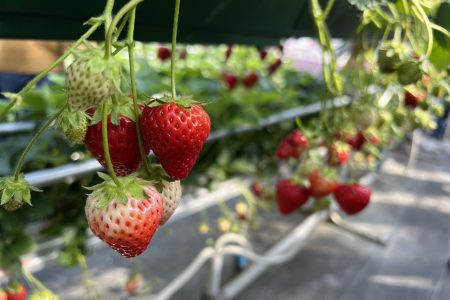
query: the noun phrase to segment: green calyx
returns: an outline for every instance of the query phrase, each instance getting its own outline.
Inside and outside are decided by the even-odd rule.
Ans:
[[[62,132],[69,141],[75,144],[83,144],[85,136],[87,131],[89,116],[85,112],[81,111],[73,111],[65,110],[58,118],[56,121],[56,125]]]
[[[120,115],[124,116],[135,122],[136,122],[136,118],[133,107],[129,102],[133,100],[131,98],[123,96],[119,96],[117,97],[113,97],[111,102],[108,102],[106,105],[107,114],[110,118],[112,124],[119,125],[120,121]],[[102,120],[103,110],[103,106],[100,106],[95,112],[91,120],[90,125],[96,124]],[[143,104],[142,102],[137,104]]]
[[[93,192],[89,196],[99,198],[97,207],[101,209],[105,208],[112,201],[116,201],[117,203],[125,205],[128,201],[128,196],[138,200],[148,198],[148,196],[144,189],[149,186],[153,186],[153,182],[137,177],[137,174],[133,174],[123,177],[117,178],[120,183],[120,187],[116,185],[116,184],[111,177],[104,173],[98,173],[98,176],[104,180],[102,183],[85,188]]]
[[[181,96],[174,100],[171,96],[165,95],[160,98],[156,99],[151,99],[155,101],[153,101],[149,104],[146,106],[152,107],[156,107],[165,104],[170,103],[174,103],[184,108],[188,109],[190,108],[192,104],[201,104],[201,103],[195,100],[190,96]]]
[[[20,174],[17,180],[12,176],[4,177],[0,178],[0,188],[1,200],[0,204],[8,211],[14,211],[18,209],[26,203],[31,205],[31,191],[41,192],[41,190],[37,188],[30,185],[25,179],[23,174]]]
[[[156,189],[160,192],[162,192],[164,186],[163,185],[163,181],[168,181],[170,182],[174,180],[166,173],[166,172],[162,167],[160,164],[151,164],[149,167],[150,174],[146,174],[148,173],[144,170],[142,168],[139,172],[139,177],[143,178],[146,180],[151,181]]]
[[[19,282],[15,280],[11,282],[8,285],[7,289],[9,292],[16,293],[21,291],[23,287],[23,285]]]
[[[15,105],[20,105],[22,103],[23,99],[21,95],[19,94],[9,92],[5,92],[1,94],[11,101],[15,102],[17,104]]]

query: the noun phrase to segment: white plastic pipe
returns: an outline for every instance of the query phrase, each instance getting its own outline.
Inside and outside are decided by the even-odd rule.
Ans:
[[[325,221],[328,217],[328,211],[320,211],[309,216],[286,236],[271,248],[263,256],[268,257],[272,256],[276,257],[284,255],[294,247],[297,250],[290,253],[291,255],[297,253],[306,243],[307,239],[320,222]],[[261,263],[253,264],[230,282],[224,286],[222,294],[219,297],[219,299],[230,299],[234,298],[269,268],[271,262],[267,261],[261,261]],[[281,261],[274,261],[275,263],[279,263]]]
[[[214,255],[215,249],[211,247],[207,247],[202,250],[199,254],[183,272],[178,276],[168,285],[159,293],[152,299],[157,300],[165,300],[169,299],[174,294],[194,276],[201,268],[205,263],[207,261]]]

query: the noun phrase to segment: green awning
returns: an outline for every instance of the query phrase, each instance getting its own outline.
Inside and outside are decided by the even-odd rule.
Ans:
[[[220,43],[266,45],[276,44],[284,37],[315,36],[315,30],[310,16],[309,0],[184,0],[181,3],[179,30],[179,41],[183,43]],[[64,1],[59,0],[1,0],[0,5],[0,38],[75,40],[87,29],[82,24],[92,16],[96,16],[102,13],[105,1],[93,0]],[[146,0],[138,7],[136,34],[136,40],[165,42],[170,41],[174,0]],[[353,33],[359,18],[358,11],[351,6],[345,1],[337,1],[327,21],[334,37],[348,37]],[[127,1],[117,0],[115,5],[118,9]],[[101,33],[93,39],[102,39]]]

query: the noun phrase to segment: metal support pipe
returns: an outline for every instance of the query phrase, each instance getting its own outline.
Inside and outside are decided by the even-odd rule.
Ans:
[[[215,131],[209,135],[208,141],[213,141],[228,137],[237,135],[249,132],[274,125],[280,123],[284,122],[300,117],[311,115],[320,112],[322,108],[321,103],[314,103],[309,105],[297,107],[285,110],[260,120],[257,125],[246,125],[233,128],[227,128]],[[332,100],[333,106],[338,107],[347,105],[350,103],[350,99],[347,95],[339,98]]]
[[[93,173],[102,169],[102,167],[96,159],[92,159],[79,163],[74,163],[68,164],[61,166],[39,171],[34,171],[25,175],[25,179],[33,186],[42,187],[48,186],[54,183],[71,178],[77,178],[85,176]]]
[[[0,135],[9,134],[13,134],[23,132],[27,132],[32,131],[35,127],[36,123],[29,121],[23,121],[25,122],[9,123],[4,123],[0,124]]]

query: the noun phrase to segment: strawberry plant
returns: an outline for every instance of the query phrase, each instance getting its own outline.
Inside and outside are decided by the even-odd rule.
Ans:
[[[253,47],[238,45],[203,46],[187,45],[177,51],[176,40],[180,0],[175,1],[172,45],[147,45],[134,41],[135,10],[142,0],[132,0],[112,14],[114,1],[109,0],[102,15],[87,21],[88,30],[67,52],[16,94],[6,94],[10,101],[0,109],[0,120],[7,116],[8,120],[38,120],[40,127],[33,136],[6,138],[0,146],[0,184],[1,204],[4,210],[0,211],[1,268],[13,270],[10,293],[22,292],[20,285],[13,282],[21,276],[31,283],[30,299],[55,299],[53,294],[22,270],[19,257],[32,249],[33,241],[25,232],[27,222],[39,220],[45,223],[41,233],[48,236],[63,236],[64,242],[58,259],[64,266],[85,265],[82,258],[86,251],[86,227],[123,257],[135,257],[144,252],[156,231],[170,219],[181,200],[181,180],[205,186],[240,174],[259,174],[251,188],[253,193],[243,193],[247,201],[239,201],[232,211],[223,207],[216,225],[219,232],[236,232],[253,222],[256,207],[268,207],[275,204],[281,214],[289,214],[300,208],[329,209],[333,200],[343,212],[351,215],[361,212],[370,203],[371,189],[358,183],[354,171],[361,165],[373,167],[391,142],[418,128],[432,128],[436,125],[433,117],[442,110],[436,98],[448,97],[448,64],[445,58],[449,35],[437,1],[348,1],[360,10],[362,18],[346,63],[339,63],[326,22],[327,17],[332,14],[333,0],[322,8],[322,1],[310,0],[310,7],[322,52],[322,79],[296,71],[281,47]],[[42,194],[25,180],[24,171],[56,166],[91,155],[108,171],[70,184],[56,184]],[[321,113],[298,121],[296,125],[284,123],[226,138],[204,146],[211,130],[260,124],[261,119],[281,110],[320,101]],[[51,70],[67,58],[71,61],[65,78],[54,76],[55,84],[36,91],[31,88]],[[290,175],[283,174],[275,187],[260,180],[264,175],[273,176],[279,163]],[[94,46],[86,40],[101,27],[105,28],[105,43]],[[351,101],[344,106],[334,106],[328,99],[347,94]],[[126,289],[131,293],[136,291],[139,282],[131,277]],[[337,180],[341,168],[349,168],[349,178]],[[204,219],[198,229],[204,235],[211,230]],[[84,204],[82,185],[91,191]],[[149,152],[156,154],[150,164]],[[208,105],[200,104],[199,99],[208,101]],[[54,123],[55,129],[46,131]]]
[[[36,82],[69,56],[74,58],[68,68],[65,82],[66,100],[50,118],[44,122],[23,151],[17,162],[12,175],[0,178],[1,205],[8,211],[20,210],[26,204],[31,205],[31,193],[40,191],[25,180],[22,170],[33,147],[53,122],[71,144],[83,144],[107,170],[109,174],[99,173],[100,182],[88,188],[91,192],[88,196],[84,207],[87,223],[93,233],[124,257],[134,257],[141,254],[147,248],[155,231],[169,219],[181,200],[181,182],[173,180],[187,177],[210,131],[210,121],[200,102],[178,95],[175,87],[176,37],[180,1],[176,1],[174,19],[172,49],[161,48],[158,54],[162,61],[171,58],[171,96],[164,96],[153,101],[138,101],[134,53],[135,44],[133,39],[136,7],[143,0],[133,0],[125,4],[113,17],[112,12],[114,1],[108,0],[103,16],[89,20],[90,28],[64,55],[35,78],[19,94],[7,94],[11,102],[1,113],[1,118],[29,92]],[[18,269],[36,290],[29,296],[34,299],[53,299],[53,295],[26,271],[18,267],[20,261],[19,257],[30,250],[32,242],[23,232],[23,225],[10,229],[3,227],[2,232],[15,238],[1,243],[4,250],[11,253],[10,257],[2,256],[1,266],[5,268]],[[75,227],[73,223],[67,228],[72,236],[64,246],[60,254],[60,262],[67,266],[81,263],[80,256],[84,252],[85,226]],[[95,48],[85,40],[102,25],[105,29],[105,44]],[[58,215],[49,225],[60,225],[56,229],[44,228],[43,232],[64,234],[64,221],[74,222],[73,218],[57,219]],[[141,126],[141,111],[156,118],[155,122],[171,122],[171,128],[152,127],[144,118]],[[153,173],[148,156],[149,151],[156,152],[165,171]],[[5,293],[14,293],[24,298],[22,289],[18,285],[8,289]],[[126,39],[119,42],[120,32],[127,27]],[[168,108],[167,119],[160,118],[159,113]],[[145,137],[159,135],[156,141]],[[122,54],[125,50],[128,56],[124,61]],[[185,151],[179,152],[180,141]],[[77,48],[84,43],[86,47],[82,50]],[[123,71],[127,67],[124,62],[128,63],[128,71]],[[72,206],[79,213],[79,207]],[[171,133],[179,133],[174,138]]]

